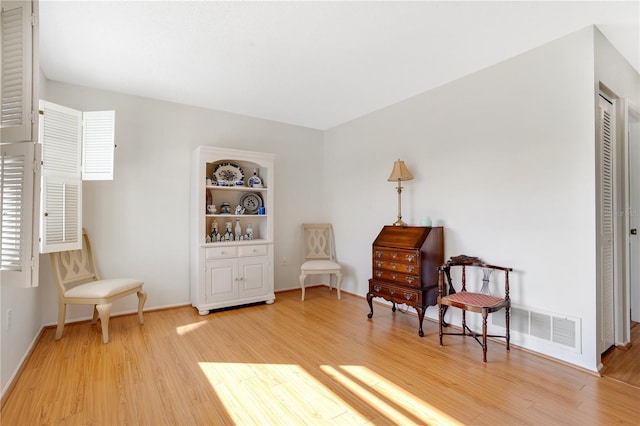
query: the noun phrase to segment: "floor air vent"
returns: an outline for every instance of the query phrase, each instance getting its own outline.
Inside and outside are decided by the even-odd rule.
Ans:
[[[580,353],[580,319],[555,313],[551,313],[521,306],[512,306],[510,313],[510,328],[512,333],[518,333],[535,337],[549,342],[560,347]],[[492,314],[492,325],[503,327],[505,326],[505,316],[500,314],[504,311]]]

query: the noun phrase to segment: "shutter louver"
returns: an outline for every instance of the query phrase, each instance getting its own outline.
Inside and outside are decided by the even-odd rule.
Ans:
[[[2,281],[23,287],[38,286],[37,233],[34,232],[34,222],[38,223],[34,212],[39,211],[38,196],[39,169],[33,167],[40,161],[40,145],[22,142],[2,145],[0,159],[0,227],[1,231],[0,246],[0,269],[2,276]]]
[[[84,122],[83,145],[82,180],[113,180],[114,138],[115,111],[97,111],[95,112],[84,112]]]
[[[4,270],[21,271],[23,266],[23,250],[22,238],[24,225],[22,221],[22,211],[23,199],[25,195],[25,155],[5,155],[3,152],[0,168],[0,185],[2,189],[2,242],[0,267]]]
[[[81,112],[46,102],[41,102],[43,117],[41,124],[44,166],[43,175],[49,175],[56,173],[80,178],[80,152],[81,124],[82,116]]]
[[[0,134],[3,142],[23,142],[32,140],[32,124],[30,116],[32,109],[32,78],[33,50],[32,46],[33,32],[31,22],[31,2],[13,2],[3,1],[1,17],[1,69],[0,120]]]
[[[23,86],[25,80],[23,74],[24,50],[22,28],[22,8],[18,8],[2,13],[2,19],[3,34],[2,41],[2,62],[3,66],[2,81],[2,106],[1,123],[3,127],[15,126],[19,126],[23,123],[24,119],[22,112],[24,101],[23,97],[24,93]]]
[[[80,181],[69,181],[53,177],[43,178],[43,194],[47,194],[43,197],[43,208],[44,232],[42,236],[44,243],[45,252],[69,250],[78,248],[80,240],[78,230],[82,228],[79,220],[80,194]]]

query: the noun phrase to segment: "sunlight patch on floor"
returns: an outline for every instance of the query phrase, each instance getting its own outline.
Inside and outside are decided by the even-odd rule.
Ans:
[[[451,425],[462,424],[439,410],[434,408],[419,398],[413,395],[406,390],[363,366],[341,366],[337,368],[325,365],[320,368],[330,376],[379,411],[381,415],[397,424],[408,425],[420,425],[424,424],[435,425]]]
[[[181,336],[198,329],[203,326],[207,324],[207,321],[201,321],[182,326],[176,327],[176,330],[177,334]]]
[[[352,424],[363,424],[369,421],[319,381],[298,365],[200,362],[199,365],[235,424],[325,424],[329,423]]]

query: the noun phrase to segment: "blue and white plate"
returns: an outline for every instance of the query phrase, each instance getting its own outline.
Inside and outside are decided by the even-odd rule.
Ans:
[[[237,165],[232,163],[221,163],[214,169],[213,175],[218,182],[218,185],[223,186],[236,186],[238,182],[243,182],[244,178],[244,173],[241,168]]]

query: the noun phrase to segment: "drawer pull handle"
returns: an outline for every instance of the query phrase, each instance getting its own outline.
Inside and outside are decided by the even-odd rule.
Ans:
[[[415,281],[415,277],[406,277],[406,281],[411,284]]]
[[[407,272],[412,273],[414,270],[415,269],[414,266],[407,266]]]
[[[375,286],[373,287],[375,292],[380,292],[381,288],[379,286]]]
[[[407,255],[405,256],[406,258],[409,262],[413,262],[414,258],[415,260],[415,255]]]
[[[395,269],[397,268],[397,264],[396,263],[392,263],[391,266],[394,270]]]
[[[394,281],[397,277],[397,274],[393,273],[392,272],[391,277]]]
[[[382,257],[382,252],[380,251],[376,251],[375,254],[377,257]]]
[[[408,293],[405,293],[405,299],[407,300],[411,300],[413,297],[414,296]]]
[[[390,295],[394,295],[395,294],[395,290],[394,289],[390,289],[389,291]]]
[[[397,253],[391,253],[391,257],[395,259],[397,257]]]
[[[220,254],[223,255],[225,254],[225,251],[221,251]]]
[[[382,266],[382,262],[380,261],[376,261],[376,265],[377,267],[381,267]]]
[[[376,274],[378,278],[381,278],[383,274],[381,271],[377,271]]]

